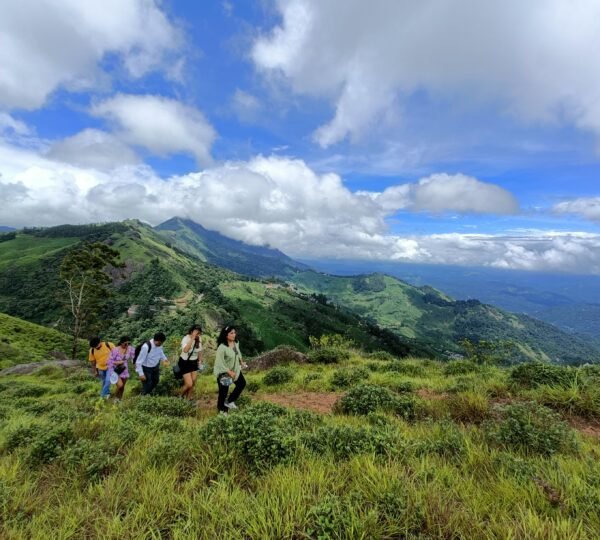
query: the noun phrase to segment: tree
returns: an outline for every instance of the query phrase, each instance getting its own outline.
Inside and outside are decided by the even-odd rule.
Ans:
[[[479,365],[487,365],[503,363],[510,363],[511,358],[515,353],[517,349],[516,345],[512,342],[508,340],[491,341],[481,340],[476,343],[468,339],[463,339],[460,343],[466,353],[468,359]]]
[[[93,243],[85,243],[70,251],[63,259],[60,269],[60,278],[65,284],[63,301],[71,319],[70,331],[72,338],[72,358],[76,358],[78,346],[78,341],[84,332],[88,332],[94,329],[94,325],[100,312],[110,295],[110,290],[108,286],[112,281],[110,269],[123,267],[118,261],[119,253],[105,244],[98,242]]]

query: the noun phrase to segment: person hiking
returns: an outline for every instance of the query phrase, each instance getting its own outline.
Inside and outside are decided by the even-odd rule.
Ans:
[[[217,408],[220,413],[227,414],[228,409],[237,409],[235,402],[247,384],[241,371],[242,367],[248,367],[242,362],[242,358],[238,343],[236,342],[237,332],[234,326],[229,325],[224,327],[221,331],[217,339],[217,349],[213,372],[216,377],[218,386],[218,395]],[[232,382],[236,387],[228,398],[229,388]]]
[[[90,348],[88,358],[92,365],[92,369],[95,377],[99,378],[101,382],[101,397],[107,400],[110,396],[110,382],[108,374],[107,362],[112,349],[114,348],[114,343],[103,341],[97,336],[91,338],[89,341]]]
[[[107,362],[108,373],[107,377],[110,379],[113,373],[117,374],[118,379],[116,383],[117,389],[115,395],[115,401],[119,401],[122,399],[126,383],[129,377],[128,362],[134,358],[135,350],[130,344],[131,339],[127,336],[122,336],[118,341],[117,346],[112,349]]]
[[[188,331],[186,336],[183,337],[181,344],[181,356],[179,357],[178,366],[183,379],[183,384],[180,395],[186,399],[192,399],[193,390],[196,382],[198,370],[202,368],[202,359],[203,351],[201,338],[202,334],[202,330],[200,325],[193,325]]]
[[[166,339],[165,333],[157,332],[152,339],[142,345],[138,356],[135,363],[135,369],[139,376],[139,379],[142,383],[142,395],[147,395],[152,393],[159,382],[160,378],[160,363],[162,362],[168,365],[168,360],[163,350],[162,345]]]

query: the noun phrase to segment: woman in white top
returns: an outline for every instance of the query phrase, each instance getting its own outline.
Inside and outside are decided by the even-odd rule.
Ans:
[[[178,363],[183,379],[183,386],[181,390],[181,396],[187,399],[192,399],[193,389],[195,385],[197,377],[197,371],[202,368],[202,347],[201,338],[202,330],[200,325],[193,325],[188,331],[187,335],[183,337],[181,344],[182,351]]]

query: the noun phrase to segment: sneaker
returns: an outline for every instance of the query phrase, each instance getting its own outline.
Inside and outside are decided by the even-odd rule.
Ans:
[[[235,402],[225,402],[225,406],[230,409],[236,409],[238,408]]]

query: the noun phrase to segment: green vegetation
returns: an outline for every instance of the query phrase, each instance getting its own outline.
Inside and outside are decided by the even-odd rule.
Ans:
[[[518,369],[485,365],[473,370],[446,370],[448,364],[424,359],[378,360],[354,349],[347,350],[337,364],[290,363],[265,371],[247,370],[248,387],[255,383],[252,398],[240,400],[240,409],[225,416],[215,415],[216,386],[210,373],[200,376],[196,391],[201,407],[173,397],[178,385],[166,372],[163,397],[140,397],[137,382],[129,381],[122,404],[98,400],[98,385],[84,369],[66,372],[47,366],[32,375],[0,377],[0,535],[4,538],[67,537],[138,538],[142,537],[203,538],[442,538],[559,538],[592,539],[600,537],[600,438],[576,430],[585,420],[555,406],[555,413],[538,400],[546,390],[584,390],[597,384],[599,373],[595,367],[555,368],[567,374],[571,385],[521,385]],[[313,395],[319,413],[268,403],[297,396],[301,406],[310,406],[305,396]],[[359,374],[344,393],[331,394],[331,380],[350,378]],[[270,377],[281,381],[274,385],[259,384]],[[330,413],[322,404],[339,402]]]

